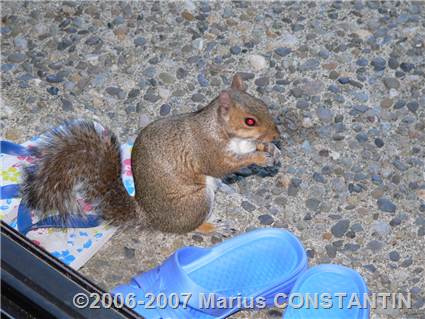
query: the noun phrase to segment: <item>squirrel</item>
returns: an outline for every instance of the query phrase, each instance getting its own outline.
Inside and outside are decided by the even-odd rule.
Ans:
[[[120,146],[115,135],[108,130],[100,132],[90,120],[67,122],[58,129],[51,131],[35,151],[37,158],[34,164],[26,168],[21,192],[24,203],[32,210],[47,213],[56,211],[64,217],[74,214],[83,214],[83,208],[77,194],[93,206],[95,212],[100,213],[103,219],[114,225],[138,225],[166,232],[183,233],[193,231],[202,224],[211,212],[217,180],[250,165],[269,166],[276,164],[280,151],[272,142],[280,137],[279,131],[264,102],[246,92],[247,88],[240,76],[236,74],[229,89],[223,90],[210,104],[195,112],[176,115],[154,121],[141,130],[134,143],[131,156],[131,164],[136,191],[134,198],[128,194],[121,180],[121,169]]]

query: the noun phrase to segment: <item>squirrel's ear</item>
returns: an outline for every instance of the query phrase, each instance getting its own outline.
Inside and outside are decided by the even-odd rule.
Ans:
[[[222,91],[219,96],[219,100],[220,110],[223,115],[226,115],[229,111],[232,106],[233,103],[229,93],[228,91]]]
[[[240,76],[241,75],[235,74],[232,81],[231,88],[234,89],[241,91],[246,91],[247,87],[246,85]]]

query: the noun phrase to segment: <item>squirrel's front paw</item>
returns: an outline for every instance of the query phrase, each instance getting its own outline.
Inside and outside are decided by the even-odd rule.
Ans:
[[[272,154],[267,152],[256,152],[257,158],[254,164],[264,167],[274,166],[275,164],[275,160]]]
[[[275,145],[272,143],[268,143],[267,145],[266,152],[270,154],[273,159],[273,164],[271,165],[275,165],[279,163],[280,162],[281,152],[279,148]]]

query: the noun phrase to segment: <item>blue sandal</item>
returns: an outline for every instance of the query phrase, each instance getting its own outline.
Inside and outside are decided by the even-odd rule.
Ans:
[[[298,277],[307,267],[307,259],[305,251],[299,240],[291,232],[270,228],[252,231],[225,241],[211,248],[185,247],[178,250],[161,265],[147,272],[133,277],[129,284],[121,285],[113,289],[112,293],[122,298],[127,305],[141,315],[148,319],[183,318],[224,318],[244,308],[253,308],[247,301],[260,297],[265,299],[265,305],[273,305],[275,295],[279,293],[289,293]],[[231,297],[238,297],[244,302],[240,304],[234,300],[232,305]],[[167,297],[169,301],[164,301],[162,297]]]
[[[298,279],[292,289],[288,304],[288,308],[285,312],[283,318],[286,319],[343,319],[347,318],[354,319],[365,319],[369,318],[369,308],[365,296],[368,292],[367,286],[360,274],[353,270],[344,266],[329,264],[323,264],[311,268],[302,274]],[[323,301],[325,297],[329,301]]]

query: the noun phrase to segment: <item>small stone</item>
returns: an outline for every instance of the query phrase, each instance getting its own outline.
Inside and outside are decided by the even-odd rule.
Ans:
[[[254,79],[255,75],[254,73],[244,72],[238,72],[237,75],[239,75],[242,79],[243,80],[249,80]]]
[[[361,224],[360,223],[356,223],[356,224],[351,225],[350,229],[354,232],[356,233],[364,231],[364,230]]]
[[[152,66],[149,66],[143,71],[143,75],[149,78],[154,78],[157,72],[157,71],[156,67]]]
[[[282,311],[280,311],[276,309],[271,309],[273,310],[268,310],[267,313],[267,318],[281,318],[282,316]]]
[[[140,128],[144,128],[145,127],[152,122],[151,118],[146,114],[142,114],[144,113],[140,114],[139,120],[139,124]],[[140,112],[140,108],[139,110],[136,111]]]
[[[194,102],[200,102],[204,100],[205,99],[204,95],[199,93],[196,93],[192,95],[191,100]]]
[[[399,89],[400,87],[400,82],[395,78],[387,77],[383,79],[383,81],[384,85],[389,89]]]
[[[338,80],[339,83],[344,84],[348,84],[350,82],[350,78],[348,77],[340,77]]]
[[[159,89],[158,87],[158,93],[160,97],[164,100],[168,100],[169,96],[170,98],[171,92],[171,91],[165,88],[160,87]]]
[[[378,148],[382,148],[384,146],[384,142],[383,140],[379,138],[375,138],[374,142],[375,144]]]
[[[312,218],[311,213],[307,213],[304,217],[303,220],[306,221],[313,219]]]
[[[249,212],[253,212],[256,208],[254,205],[247,201],[242,201],[241,206],[243,209]]]
[[[161,116],[165,116],[169,114],[171,110],[171,106],[168,104],[163,104],[162,106],[161,104],[160,110],[160,114]]]
[[[378,199],[377,204],[379,209],[384,212],[395,213],[396,209],[396,205],[390,200],[386,198],[382,197]]]
[[[290,182],[291,184],[292,185],[297,188],[299,188],[301,186],[302,182],[302,180],[298,178],[294,177],[295,178],[292,178]]]
[[[264,225],[269,225],[273,224],[274,220],[273,217],[267,214],[262,215],[258,216],[258,218],[261,224]]]
[[[365,132],[361,132],[356,135],[356,140],[360,143],[364,143],[368,140],[368,136]]]
[[[181,15],[182,15],[183,18],[189,21],[193,21],[194,20],[194,16],[189,12],[190,11],[184,10]]]
[[[62,106],[62,108],[63,110],[69,112],[67,111],[71,111],[73,110],[73,106],[71,102],[68,100],[64,98],[61,98]]]
[[[401,224],[401,219],[398,217],[393,218],[390,222],[390,226],[394,227],[397,226]]]
[[[136,97],[140,94],[140,90],[136,88],[133,88],[133,90],[132,88],[128,94],[128,98],[131,99]]]
[[[197,80],[198,78],[198,83],[203,87],[207,87],[209,83],[209,82],[206,78],[204,74],[203,75],[202,73],[198,75]]]
[[[16,52],[18,53],[13,53],[8,56],[8,61],[14,63],[20,63],[24,61],[26,59],[26,55],[22,53]]]
[[[424,237],[425,235],[425,226],[421,226],[418,230],[417,235],[420,237]]]
[[[336,248],[341,248],[343,246],[344,240],[337,240],[332,243]]]
[[[364,102],[366,102],[368,99],[368,94],[364,92],[360,91],[355,91],[357,92],[353,92],[353,96],[358,100]],[[351,79],[349,80],[349,84],[357,88],[361,89],[363,88],[363,84],[355,80]]]
[[[325,246],[325,249],[327,254],[330,258],[334,258],[336,257],[337,249],[334,245],[329,244]]]
[[[278,56],[283,57],[287,56],[288,55],[293,51],[289,48],[280,47],[280,48],[275,49],[275,51],[274,51]]]
[[[363,187],[359,184],[355,184],[351,183],[348,185],[348,189],[350,193],[356,192],[354,193],[359,193],[363,191]]]
[[[200,51],[202,51],[204,44],[204,40],[202,38],[198,38],[192,41],[192,47],[197,50]]]
[[[376,268],[375,266],[371,264],[367,264],[367,265],[362,266],[367,270],[372,273],[376,272]]]
[[[163,72],[158,75],[160,76],[158,76],[161,81],[167,84],[171,84],[175,83],[175,78],[170,74],[166,72]]]
[[[188,74],[187,70],[183,68],[178,68],[176,72],[176,75],[177,79],[181,79],[185,78]]]
[[[406,63],[404,62],[400,64],[400,68],[405,72],[407,73],[414,69],[414,64],[410,63]]]
[[[334,115],[332,111],[322,106],[317,109],[317,114],[320,120],[324,122],[330,122],[332,119]]]
[[[383,182],[383,180],[381,176],[377,175],[372,175],[371,178],[372,182],[376,185],[381,185]]]
[[[314,198],[310,198],[306,200],[305,204],[307,208],[313,211],[318,211],[320,203],[321,203],[320,200]]]
[[[331,231],[334,236],[337,237],[341,237],[345,234],[349,227],[350,223],[351,222],[347,219],[343,219],[339,221],[335,224],[335,225],[331,227]]]
[[[56,87],[49,87],[48,89],[47,87],[47,92],[51,94],[52,95],[57,95],[59,93],[59,89]]]
[[[260,87],[263,87],[268,85],[269,83],[269,77],[261,77],[255,80],[255,84]]]
[[[322,239],[329,240],[332,238],[332,234],[328,232],[324,233],[322,237],[324,238]]]
[[[325,49],[321,49],[319,52],[319,57],[321,57],[323,59],[328,59],[330,54],[330,52],[329,51]]]
[[[154,65],[159,63],[160,62],[160,58],[157,56],[155,56],[151,58],[148,60],[148,64],[149,63]]]
[[[46,81],[50,83],[58,83],[63,82],[64,79],[63,78],[56,75],[49,75],[47,76],[46,77]]]
[[[302,110],[304,110],[308,109],[310,104],[307,100],[301,99],[302,100],[297,100],[296,105],[296,107]]]
[[[153,92],[148,90],[146,94],[145,94],[143,98],[144,98],[144,100],[154,103],[160,100],[161,98],[161,97]]]
[[[135,249],[126,247],[124,247],[124,253],[126,258],[131,259],[135,257]]]
[[[397,168],[397,169],[404,172],[404,171],[408,170],[408,167],[402,162],[400,161],[402,160],[396,159],[391,163]]]
[[[300,98],[304,93],[302,89],[298,87],[295,87],[291,89],[290,93],[296,98]]]
[[[396,262],[400,260],[400,254],[396,251],[391,251],[389,254],[389,256],[390,260]]]
[[[414,101],[410,101],[412,102],[407,103],[407,107],[411,112],[416,113],[417,109],[418,111],[419,106],[418,102]]]
[[[385,244],[381,241],[377,240],[372,240],[368,242],[367,247],[369,249],[373,252],[376,252],[382,249],[384,245]]]
[[[101,38],[95,35],[91,36],[84,42],[88,45],[90,45],[90,46],[99,44],[103,42]]]
[[[342,123],[344,119],[344,116],[340,114],[339,114],[335,116],[334,121],[336,123]]]
[[[133,41],[136,47],[145,45],[146,43],[146,39],[144,37],[140,36],[136,38],[135,37],[134,41]]]
[[[413,261],[412,257],[410,257],[406,258],[401,264],[401,267],[406,268],[412,265]]]
[[[223,11],[223,18],[229,18],[233,15],[233,11],[231,7],[229,6],[227,7],[225,7]]]
[[[304,117],[302,121],[302,126],[305,128],[309,128],[313,127],[314,124],[313,123],[312,119],[309,117]]]
[[[70,81],[65,81],[64,85],[64,89],[70,91],[74,90],[76,85],[75,84],[74,82]]]
[[[369,109],[370,108],[366,105],[360,104],[359,105],[355,105],[353,106],[353,110],[357,113],[364,113],[368,111]]]
[[[383,108],[390,108],[393,104],[393,99],[389,98],[385,98],[380,102],[380,106]]]
[[[406,105],[406,101],[402,100],[397,100],[395,104],[394,103],[394,108],[396,109],[400,109],[404,107]]]
[[[317,59],[308,59],[308,60],[299,66],[299,70],[302,71],[306,71],[318,69],[320,65],[320,61]]]
[[[123,98],[125,97],[125,93],[121,88],[117,87],[107,87],[105,90],[109,95],[114,96],[119,98]]]
[[[214,235],[211,238],[211,243],[214,245],[219,243],[223,241],[223,240],[220,236]]]
[[[385,59],[381,57],[376,57],[378,58],[374,58],[371,62],[372,67],[373,66],[375,71],[381,71],[385,69],[386,65],[386,61]]]
[[[124,21],[124,17],[120,16],[118,16],[114,18],[112,22],[113,25],[118,25],[123,24],[125,20]]]
[[[192,237],[192,239],[196,242],[200,243],[203,242],[203,238],[202,236],[198,234],[194,234]]]
[[[237,55],[241,53],[241,48],[238,46],[234,46],[230,48],[230,52],[235,55]]]
[[[313,174],[313,179],[317,182],[322,183],[326,183],[326,179],[325,178],[322,174],[316,172],[314,173]]]
[[[397,69],[399,67],[399,63],[397,59],[392,57],[388,60],[388,66],[392,69]]]
[[[315,253],[314,249],[307,249],[306,251],[307,257],[311,259],[312,258],[314,258]]]
[[[336,71],[334,70],[329,73],[329,78],[333,80],[335,80],[339,77],[339,73]]]
[[[7,63],[6,64],[2,64],[1,67],[1,71],[4,72],[8,72],[14,68],[15,68],[16,65],[15,64]]]
[[[378,234],[378,235],[382,237],[386,237],[391,231],[391,230],[390,226],[386,223],[380,222],[381,221],[376,221],[372,223],[371,228],[372,233]]]
[[[368,60],[364,58],[359,58],[356,62],[357,65],[363,67],[368,65]]]
[[[14,42],[16,49],[21,50],[26,50],[28,45],[28,41],[22,36],[17,36],[14,40]]]
[[[263,69],[267,66],[266,60],[263,56],[259,55],[250,55],[248,58],[248,60],[251,65],[255,71],[259,71]]]

